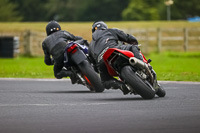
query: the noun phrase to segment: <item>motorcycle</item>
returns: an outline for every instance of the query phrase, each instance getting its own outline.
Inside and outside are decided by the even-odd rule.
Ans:
[[[79,43],[78,41],[75,42],[71,41],[73,42],[68,42],[68,44],[65,50],[64,57],[64,68],[67,68],[65,69],[70,70],[77,75],[76,77],[78,78],[77,81],[78,84],[81,84],[87,87],[90,91],[99,92],[103,92],[104,90],[104,88],[101,82],[100,78],[94,70],[90,63],[88,59],[88,50],[87,46],[84,45]]]
[[[157,77],[155,72],[150,65],[151,59],[147,60],[143,54],[141,53],[143,57],[143,61],[136,58],[132,52],[115,48],[110,48],[108,47],[103,50],[105,52],[101,55],[106,65],[108,71],[110,75],[114,77],[118,77],[118,80],[123,83],[130,94],[135,94],[135,95],[139,94],[142,98],[147,99],[151,99],[155,97],[155,95],[158,95],[159,97],[163,97],[167,94],[166,93],[164,89],[157,81]]]

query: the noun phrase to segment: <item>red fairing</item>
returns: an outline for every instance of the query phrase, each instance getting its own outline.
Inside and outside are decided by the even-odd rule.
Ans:
[[[128,57],[134,57],[134,54],[131,52],[126,50],[122,50],[115,48],[110,48],[104,53],[103,58],[105,60],[107,60],[114,51],[119,51],[119,53],[122,53]]]
[[[128,57],[134,57],[134,54],[131,52],[126,50],[122,50],[115,48],[110,48],[104,53],[103,58],[107,68],[110,75],[114,76],[118,76],[118,75],[113,68],[109,65],[107,60],[111,55],[114,51],[118,51],[118,52],[123,54],[127,56]]]
[[[140,54],[141,53],[143,57],[143,62],[147,63],[147,60],[143,54],[141,52],[140,50]]]
[[[111,55],[115,50],[117,48],[110,48],[104,53],[103,58],[105,62]]]

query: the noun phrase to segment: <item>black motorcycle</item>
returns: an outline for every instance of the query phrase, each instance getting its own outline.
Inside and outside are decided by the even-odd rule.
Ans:
[[[87,87],[90,91],[99,92],[103,92],[104,90],[104,88],[102,84],[99,76],[94,70],[92,66],[89,61],[88,56],[88,50],[87,46],[83,45],[78,42],[75,42],[71,41],[73,42],[68,42],[64,55],[64,67],[68,70],[70,70],[76,74],[78,79],[76,83],[81,84]]]

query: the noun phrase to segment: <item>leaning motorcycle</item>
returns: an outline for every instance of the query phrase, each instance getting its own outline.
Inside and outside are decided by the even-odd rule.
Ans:
[[[84,45],[80,44],[77,42],[68,42],[68,44],[65,50],[64,57],[64,67],[68,70],[70,70],[77,75],[76,77],[78,78],[77,81],[78,84],[81,84],[87,87],[90,91],[99,92],[103,92],[104,90],[104,88],[101,82],[100,78],[94,70],[89,61],[88,60],[88,48]]]
[[[148,62],[142,53],[141,53],[143,57],[143,61],[136,58],[135,58],[133,53],[129,51],[125,50],[121,50],[116,48],[110,48],[108,47],[103,50],[103,54],[101,54],[104,61],[108,70],[109,74],[114,77],[118,77],[118,81],[119,79],[125,86],[129,91],[131,94],[140,95],[142,98],[147,99],[151,99],[155,97],[155,94],[159,96],[159,97],[163,97],[167,94],[163,88],[159,83],[158,85],[156,74],[155,72],[150,65],[151,60],[149,58]]]

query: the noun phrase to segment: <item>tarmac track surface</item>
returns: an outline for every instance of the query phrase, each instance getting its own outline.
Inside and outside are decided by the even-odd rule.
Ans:
[[[0,133],[134,133],[186,133],[190,132],[193,133],[200,133],[200,82],[176,82],[160,81],[160,84],[163,85],[167,93],[166,97],[162,98],[155,97],[153,100],[145,100],[137,95],[124,95],[118,90],[106,90],[102,93],[92,93],[85,87],[81,85],[72,85],[69,80],[29,79],[2,79],[0,81]]]

